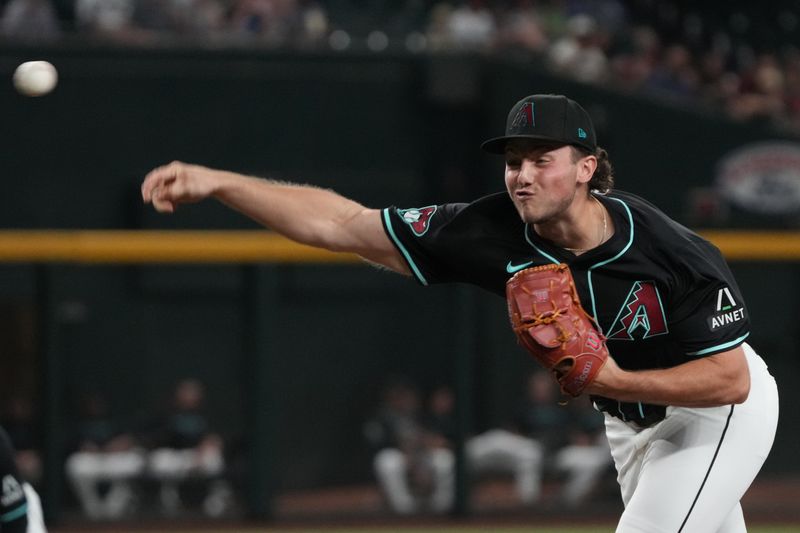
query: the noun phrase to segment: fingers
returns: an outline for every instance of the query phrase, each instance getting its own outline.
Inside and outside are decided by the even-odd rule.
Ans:
[[[175,210],[175,204],[168,200],[160,198],[158,195],[152,196],[152,204],[158,212],[167,213],[173,213]]]
[[[147,174],[141,186],[141,192],[144,203],[153,201],[154,193],[159,191],[176,180],[182,163],[176,162],[156,168]]]
[[[177,179],[182,164],[178,162],[172,162],[170,164],[156,168],[147,174],[141,186],[141,192],[144,203],[151,203],[158,212],[167,213],[173,213],[177,205],[173,201],[173,192],[171,190]]]

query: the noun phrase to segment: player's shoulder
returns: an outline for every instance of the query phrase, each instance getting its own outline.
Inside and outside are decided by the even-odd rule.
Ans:
[[[444,216],[453,223],[467,223],[474,224],[479,223],[485,227],[495,227],[522,226],[523,224],[510,198],[506,192],[497,192],[479,198],[469,203],[461,203],[445,204],[441,206]]]
[[[692,230],[672,218],[651,202],[635,194],[623,191],[614,191],[609,193],[608,197],[618,200],[623,207],[632,223],[636,242],[640,249],[646,249],[651,256],[656,256],[669,262],[692,262],[698,259],[705,262],[709,255],[718,255],[719,251],[713,244]]]
[[[628,192],[616,190],[608,193],[607,197],[617,199],[623,206],[637,233],[643,233],[646,237],[656,239],[657,242],[668,243],[672,245],[687,242],[701,241],[705,240],[695,232],[672,218],[651,202],[637,195]]]

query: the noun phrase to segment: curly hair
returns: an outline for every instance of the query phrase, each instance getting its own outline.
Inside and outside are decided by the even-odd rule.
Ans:
[[[595,156],[597,160],[597,167],[589,183],[589,190],[595,190],[604,193],[608,192],[614,187],[614,182],[613,167],[609,159],[607,151],[601,147],[597,147],[594,153],[577,146],[572,146],[572,159],[573,163],[584,157],[591,155]]]

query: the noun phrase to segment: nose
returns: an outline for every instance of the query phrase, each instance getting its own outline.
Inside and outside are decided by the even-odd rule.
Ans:
[[[520,185],[527,185],[532,183],[535,181],[536,173],[536,169],[535,165],[533,161],[528,159],[523,159],[520,166],[518,171],[517,180]]]

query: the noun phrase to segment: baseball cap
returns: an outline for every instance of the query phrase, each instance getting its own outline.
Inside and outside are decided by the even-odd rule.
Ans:
[[[514,105],[508,115],[505,135],[487,140],[480,147],[487,152],[504,155],[506,143],[513,139],[530,139],[548,143],[575,145],[584,148],[593,153],[597,146],[595,130],[590,116],[577,102],[563,95],[545,94],[538,94],[525,97]]]

